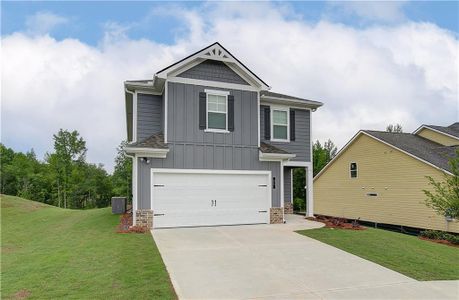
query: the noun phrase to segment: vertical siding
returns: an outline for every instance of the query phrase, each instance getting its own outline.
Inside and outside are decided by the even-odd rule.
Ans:
[[[295,141],[285,142],[274,142],[265,140],[264,119],[264,108],[268,107],[270,106],[260,106],[260,139],[277,147],[291,153],[296,154],[296,157],[292,160],[301,161],[311,161],[310,146],[311,141],[310,132],[310,110],[291,109],[295,111],[295,133],[296,137]]]
[[[176,76],[181,77],[195,79],[214,81],[248,85],[248,83],[241,77],[225,64],[224,62],[212,60],[205,60],[205,61],[183,72]]]
[[[459,140],[431,130],[425,128],[423,129],[417,133],[417,135],[445,146],[448,146],[459,145]]]
[[[189,169],[214,169],[237,170],[269,170],[276,179],[276,187],[272,191],[272,207],[280,207],[280,162],[262,162],[258,161],[258,150],[244,148],[244,151],[234,151],[233,147],[217,146],[205,146],[187,145],[184,147],[181,145],[175,145],[173,151],[171,150],[166,159],[151,159],[149,164],[138,159],[138,189],[139,209],[150,208],[150,202],[151,188],[150,184],[151,168],[166,168]],[[241,164],[241,158],[235,158],[234,153],[241,153],[242,155],[242,160],[248,160],[247,164]],[[257,157],[256,161],[253,157]]]
[[[152,135],[162,131],[163,127],[163,119],[162,96],[158,95],[145,94],[137,93],[137,141],[140,141]]]
[[[292,203],[291,202],[291,192],[292,194],[291,185],[291,172],[292,168],[286,167],[284,167],[284,202]]]
[[[334,162],[321,176],[316,178],[314,182],[314,213],[354,219],[360,218],[366,221],[440,230],[459,232],[459,222],[446,222],[444,217],[438,215],[424,204],[425,196],[422,189],[431,189],[425,176],[431,176],[437,180],[443,180],[443,173],[424,163],[365,135],[361,135]],[[349,175],[349,162],[356,162],[358,166],[358,177],[351,179]],[[377,197],[368,196],[367,193],[378,193]]]

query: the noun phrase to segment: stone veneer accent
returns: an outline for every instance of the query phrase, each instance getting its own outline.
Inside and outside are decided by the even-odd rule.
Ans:
[[[289,202],[284,202],[284,213],[287,214],[293,214],[293,204]]]
[[[274,208],[270,208],[270,223],[273,224],[278,224],[283,223],[283,221],[284,209],[280,207],[276,207]]]
[[[139,226],[145,227],[152,228],[153,224],[153,211],[148,209],[141,209],[136,211],[136,225]]]

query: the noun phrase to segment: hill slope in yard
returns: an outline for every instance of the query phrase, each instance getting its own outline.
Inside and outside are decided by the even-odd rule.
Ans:
[[[1,195],[1,228],[2,232],[1,243],[2,258],[1,265],[2,287],[2,298],[42,298],[52,299],[61,298],[94,299],[133,298],[176,299],[167,271],[150,234],[116,234],[116,227],[119,221],[119,216],[111,214],[110,208],[83,210],[73,210],[63,209],[16,197]]]

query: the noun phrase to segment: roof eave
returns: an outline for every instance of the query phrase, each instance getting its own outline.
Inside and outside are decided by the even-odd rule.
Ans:
[[[287,99],[278,97],[266,96],[261,96],[260,98],[261,102],[277,104],[284,104],[302,107],[312,109],[316,109],[324,105],[323,104],[322,102],[321,102],[309,100],[303,100]]]

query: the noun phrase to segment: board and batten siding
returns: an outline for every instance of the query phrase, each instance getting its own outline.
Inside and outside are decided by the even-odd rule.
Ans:
[[[247,82],[223,62],[219,61],[211,60],[205,60],[205,61],[177,75],[179,77],[204,80],[223,82],[232,83],[236,84],[249,85]]]
[[[431,176],[436,180],[443,180],[443,172],[374,139],[365,135],[360,135],[321,175],[314,180],[314,213],[324,215],[375,222],[421,228],[459,232],[459,222],[447,222],[444,217],[436,214],[434,210],[424,204],[425,196],[422,189],[431,189],[425,176]],[[349,167],[350,162],[356,162],[358,167],[358,178],[350,178]],[[376,197],[366,195],[369,193],[377,193]]]
[[[417,135],[440,144],[446,146],[448,146],[459,145],[459,139],[456,139],[452,137],[450,137],[441,133],[439,133],[427,128],[423,128],[423,129],[419,131],[419,132],[415,134]]]
[[[162,131],[164,122],[163,119],[163,100],[161,95],[156,95],[137,93],[137,141],[141,141],[149,137],[154,134],[158,133]]]
[[[286,167],[284,167],[284,202],[287,203],[291,203],[292,201],[292,196],[291,198],[292,192],[292,184],[291,180],[292,174],[292,168]]]
[[[311,161],[310,148],[311,139],[310,134],[310,110],[290,109],[295,111],[295,141],[285,142],[274,142],[269,140],[265,140],[264,119],[264,109],[270,107],[266,105],[262,105],[260,108],[260,136],[261,140],[293,154],[296,154],[296,157],[291,160],[296,161]]]
[[[207,89],[214,90],[218,88],[168,82],[168,122],[168,131],[167,142],[170,150],[165,159],[150,159],[149,164],[138,159],[138,189],[139,209],[150,208],[150,202],[151,188],[150,184],[151,168],[194,169],[235,170],[270,170],[276,181],[276,186],[272,190],[272,207],[280,207],[280,191],[281,187],[280,176],[280,162],[260,162],[258,146],[258,126],[256,114],[258,113],[258,101],[256,92],[226,89],[217,89],[228,91],[234,96],[234,131],[229,133],[217,133],[205,132],[199,129],[199,93]]]

